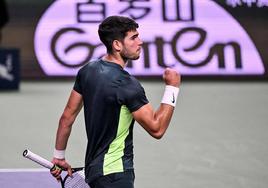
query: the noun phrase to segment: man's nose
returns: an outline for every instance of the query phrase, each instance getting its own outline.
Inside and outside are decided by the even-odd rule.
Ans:
[[[138,43],[140,46],[144,43],[143,42],[139,37],[138,39]]]

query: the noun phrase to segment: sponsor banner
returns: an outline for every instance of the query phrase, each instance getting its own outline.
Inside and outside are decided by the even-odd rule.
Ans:
[[[8,49],[0,48],[0,90],[2,90],[19,89],[20,77],[20,71],[19,54],[19,50],[17,49]]]
[[[223,1],[201,0],[111,0],[57,0],[52,3],[41,17],[35,31],[34,43],[35,53],[39,63],[45,74],[49,76],[75,76],[80,67],[92,60],[102,57],[106,51],[104,46],[100,41],[97,32],[99,23],[108,16],[113,15],[121,15],[130,17],[137,21],[140,26],[138,30],[143,43],[141,56],[139,60],[129,62],[126,69],[132,74],[136,76],[161,76],[165,67],[172,67],[180,71],[183,76],[240,76],[254,76],[265,77],[266,71],[266,66],[262,57],[246,27],[241,22],[232,12],[232,9],[238,10],[239,7],[254,8],[254,9],[267,10],[267,5],[266,1],[241,1],[235,0]]]

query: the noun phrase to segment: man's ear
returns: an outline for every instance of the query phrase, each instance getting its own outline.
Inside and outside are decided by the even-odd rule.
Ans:
[[[122,42],[121,42],[118,40],[114,40],[112,44],[114,49],[117,51],[121,51],[123,47]]]

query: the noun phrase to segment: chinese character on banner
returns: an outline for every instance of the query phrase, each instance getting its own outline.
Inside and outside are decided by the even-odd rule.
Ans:
[[[241,5],[246,4],[246,6],[251,7],[252,7],[254,3],[255,5],[256,3],[257,7],[261,7],[268,6],[268,0],[226,0],[226,4],[232,6],[232,7],[243,6]]]
[[[162,0],[162,10],[163,20],[167,22],[184,21],[194,21],[194,4],[193,0]]]
[[[242,5],[240,0],[226,0],[226,4],[232,6],[232,7],[236,7],[237,5],[241,6]]]
[[[106,16],[106,8],[105,3],[97,3],[92,1],[94,0],[89,0],[88,2],[84,3],[77,3],[77,22],[80,23],[98,23],[102,21]]]
[[[245,3],[246,3],[248,7],[251,7],[253,3],[256,3],[258,1],[256,0],[241,0]]]
[[[140,2],[148,2],[151,0],[118,0],[121,2],[127,2],[129,3],[128,7],[121,11],[120,10],[120,14],[128,13],[128,14],[132,19],[137,20],[145,17],[151,10],[151,8],[149,7],[138,6],[133,3],[137,2],[135,3]]]

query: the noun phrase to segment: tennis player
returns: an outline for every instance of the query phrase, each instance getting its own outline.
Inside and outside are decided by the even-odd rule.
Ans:
[[[65,159],[65,151],[73,123],[83,105],[88,144],[85,159],[85,170],[86,182],[93,188],[134,188],[133,149],[133,127],[135,119],[153,138],[159,139],[163,136],[171,120],[179,90],[180,80],[180,75],[173,69],[167,68],[163,74],[163,79],[166,85],[163,97],[159,108],[155,112],[147,99],[143,88],[139,82],[124,69],[128,60],[135,60],[139,58],[142,46],[142,42],[137,31],[138,25],[135,21],[129,18],[120,16],[110,16],[103,21],[99,26],[98,32],[100,39],[107,48],[107,54],[100,59],[89,63],[82,67],[76,76],[76,80],[68,101],[60,120],[57,132],[53,163],[67,169],[70,175],[71,173],[70,166]],[[60,170],[56,170],[50,173],[57,178],[60,174]]]

